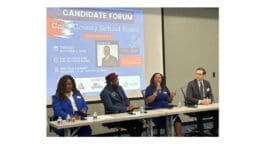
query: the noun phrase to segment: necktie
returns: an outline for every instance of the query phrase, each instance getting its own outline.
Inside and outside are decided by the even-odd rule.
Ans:
[[[200,82],[200,92],[203,98],[204,97],[205,97],[203,90],[204,91],[203,85],[201,80]]]

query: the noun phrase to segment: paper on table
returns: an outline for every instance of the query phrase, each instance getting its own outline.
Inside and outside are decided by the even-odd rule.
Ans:
[[[97,121],[102,120],[104,120],[112,118],[112,116],[110,115],[99,115],[101,116],[97,116]],[[91,116],[92,117],[87,117],[88,122],[89,121],[93,121],[93,117]]]
[[[112,118],[112,116],[110,115],[100,115],[99,117],[98,115],[98,119],[104,120]]]

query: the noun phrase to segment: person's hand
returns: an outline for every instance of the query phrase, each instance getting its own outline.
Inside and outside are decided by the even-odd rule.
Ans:
[[[201,104],[204,105],[208,105],[209,104],[209,100],[205,98],[206,99],[201,100]]]
[[[208,104],[211,104],[211,99],[207,97],[205,98],[208,100]]]
[[[83,109],[84,110],[81,110],[82,115],[83,114],[86,114],[87,112],[87,111]]]
[[[158,93],[156,92],[155,92],[152,94],[156,97]]]
[[[176,96],[176,90],[173,90],[171,93],[172,98],[173,97]]]
[[[161,91],[162,88],[161,87],[160,83],[157,83],[156,90],[157,92]]]
[[[86,115],[87,117],[87,111],[85,110],[81,110],[81,115],[85,117]]]
[[[129,105],[128,107],[127,105],[127,111],[130,111],[134,109],[135,108],[137,108],[133,105]]]

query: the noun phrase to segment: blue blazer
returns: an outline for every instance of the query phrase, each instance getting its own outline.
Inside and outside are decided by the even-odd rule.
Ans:
[[[126,108],[126,107],[130,105],[130,101],[129,100],[125,94],[125,93],[122,87],[120,86],[117,88],[118,92],[118,94],[116,93],[112,87],[107,85],[102,91],[100,95],[105,108],[105,112],[106,114],[111,113],[122,113],[127,111]]]
[[[170,95],[170,92],[168,88],[166,87],[168,86],[166,86],[162,88],[162,92],[157,94],[157,95],[154,101],[153,102],[148,104],[148,105],[154,109],[156,109],[168,107],[168,99]],[[152,95],[155,91],[156,89],[154,87],[150,86],[149,85],[146,89],[145,94],[145,98],[147,98]]]
[[[73,114],[73,110],[71,102],[69,99],[59,99],[59,97],[55,95],[53,95],[52,98],[52,105],[54,112],[54,117],[62,117],[62,119],[66,119],[67,114],[71,115]],[[83,97],[80,92],[77,92],[73,94],[73,96],[74,100],[78,109],[78,111],[85,110],[87,111],[88,109],[88,107]]]

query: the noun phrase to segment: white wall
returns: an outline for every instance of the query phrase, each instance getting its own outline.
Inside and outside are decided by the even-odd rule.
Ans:
[[[213,93],[216,101],[218,101],[219,90],[218,89],[219,69],[218,58],[219,60],[218,49],[219,45],[218,38],[218,8],[213,8],[209,9],[205,8],[165,8],[164,11],[164,26],[165,30],[164,34],[165,38],[165,65],[166,69],[165,69],[167,81],[167,84],[170,89],[176,89],[177,95],[175,99],[175,103],[180,100],[183,101],[183,96],[179,87],[186,86],[188,82],[194,79],[195,69],[200,66],[205,68],[207,72],[206,79],[210,81],[213,89]],[[217,75],[214,79],[212,75],[214,71]]]

